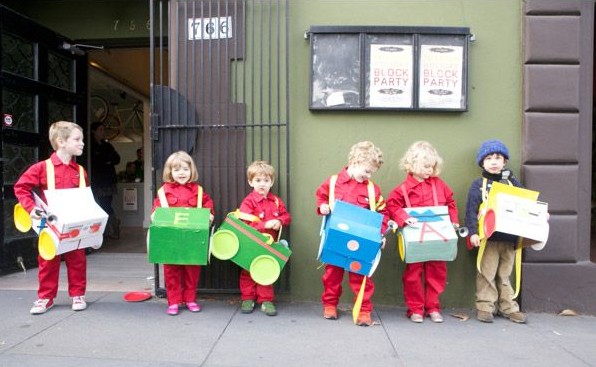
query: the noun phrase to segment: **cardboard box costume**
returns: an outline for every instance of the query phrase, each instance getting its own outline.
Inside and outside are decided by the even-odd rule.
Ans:
[[[80,179],[79,188],[55,189],[55,180],[54,167],[50,159],[46,160],[47,183],[48,189],[44,193],[47,203],[34,193],[35,206],[42,209],[41,219],[31,219],[30,215],[19,203],[14,206],[14,219],[16,228],[22,232],[28,232],[31,228],[39,235],[38,242],[39,255],[45,260],[51,260],[56,256],[71,251],[90,247],[96,249],[101,247],[103,240],[103,235],[108,219],[108,215],[95,201],[90,187],[85,187],[84,173],[79,165],[79,175]]]
[[[321,240],[318,257],[320,261],[343,268],[351,272],[371,277],[380,261],[381,254],[380,250],[382,239],[381,230],[383,219],[383,215],[373,211],[366,209],[338,200],[334,205],[332,213],[325,217],[321,231]]]
[[[148,262],[174,265],[208,265],[209,259],[210,209],[201,207],[203,194],[202,187],[198,187],[197,208],[185,207],[169,207],[163,187],[158,190],[158,195],[161,207],[155,208],[147,236],[148,252]]]
[[[273,241],[272,237],[261,233],[237,218],[236,213],[229,213],[220,227],[213,236],[211,249],[211,253],[215,257],[221,260],[230,260],[242,268],[250,272],[252,279],[257,283],[263,285],[269,285],[274,283],[278,278],[282,270],[291,256],[292,251],[288,248],[281,244]]]
[[[400,229],[398,236],[398,247],[400,256],[405,263],[413,263],[431,261],[453,261],[457,255],[457,244],[458,238],[452,223],[450,220],[447,206],[431,206],[429,207],[424,207],[404,208],[408,215],[419,220],[416,224],[406,226]]]

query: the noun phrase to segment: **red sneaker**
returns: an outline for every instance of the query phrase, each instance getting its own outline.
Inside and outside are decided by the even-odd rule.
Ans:
[[[338,318],[337,314],[337,310],[335,306],[324,306],[324,310],[323,317],[326,319],[332,320],[336,320]]]
[[[359,326],[371,326],[372,324],[371,313],[369,312],[360,312],[356,323]]]

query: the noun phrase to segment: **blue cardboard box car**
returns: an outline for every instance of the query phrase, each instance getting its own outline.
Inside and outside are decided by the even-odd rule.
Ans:
[[[382,238],[381,229],[384,215],[341,201],[336,201],[333,211],[324,220],[321,232],[321,241],[318,258],[322,262],[341,267],[352,272],[367,276],[371,276],[376,269],[381,255],[380,250]]]

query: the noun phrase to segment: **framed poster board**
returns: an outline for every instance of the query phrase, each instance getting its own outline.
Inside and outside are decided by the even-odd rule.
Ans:
[[[467,28],[437,27],[370,27],[348,26],[313,26],[308,33],[311,43],[310,110],[390,110],[431,111],[467,111],[468,45],[472,36]]]

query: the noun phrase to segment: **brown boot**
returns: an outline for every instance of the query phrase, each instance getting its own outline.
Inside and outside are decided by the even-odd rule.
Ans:
[[[477,313],[477,319],[482,322],[487,323],[492,323],[494,318],[493,314],[490,312],[478,310]]]

